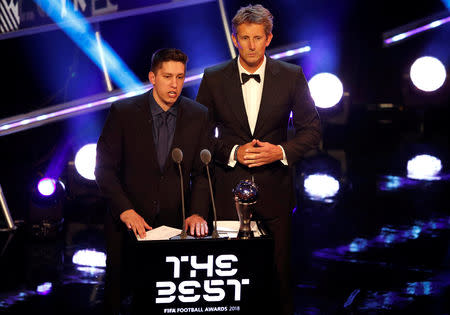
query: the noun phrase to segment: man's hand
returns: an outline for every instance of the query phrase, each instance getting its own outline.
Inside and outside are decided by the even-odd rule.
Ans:
[[[238,147],[237,152],[237,161],[242,164],[245,164],[246,166],[244,156],[246,152],[247,149],[252,148],[256,145],[257,141],[256,139],[255,139],[250,142],[245,144]]]
[[[243,158],[243,162],[239,161],[242,164],[246,165],[251,168],[252,167],[256,167],[268,164],[283,159],[283,152],[281,148],[277,145],[272,144],[268,142],[264,142],[256,140],[251,141],[252,145],[255,141],[255,146],[248,146],[244,149]],[[239,147],[239,150],[243,147]],[[239,157],[239,151],[238,153],[238,159]]]
[[[150,230],[152,229],[141,216],[132,209],[128,209],[121,213],[120,216],[121,221],[128,227],[126,228],[133,230],[134,234],[140,236],[140,238],[145,238],[146,232],[146,230]]]
[[[208,226],[206,221],[200,216],[196,214],[192,215],[186,219],[185,224],[185,228],[187,232],[188,230],[190,235],[195,236],[202,237],[207,235],[208,233]]]

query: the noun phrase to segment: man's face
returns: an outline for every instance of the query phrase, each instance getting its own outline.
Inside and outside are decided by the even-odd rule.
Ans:
[[[237,34],[232,36],[233,42],[235,47],[238,48],[241,60],[241,64],[247,71],[252,72],[256,71],[263,61],[266,47],[269,45],[273,36],[271,33],[267,36],[265,33],[263,24],[249,23],[243,23],[236,28]]]
[[[180,95],[183,87],[185,76],[185,66],[182,62],[174,61],[166,61],[168,62],[163,62],[160,68],[156,70],[156,73],[150,71],[149,75],[149,79],[153,86],[153,96],[158,104],[165,110],[171,107],[176,101]]]

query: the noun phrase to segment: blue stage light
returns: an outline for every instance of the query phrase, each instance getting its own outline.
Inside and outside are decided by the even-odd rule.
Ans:
[[[50,282],[45,282],[37,287],[36,292],[40,295],[46,295],[50,293],[52,289],[52,283]]]
[[[96,144],[92,143],[83,146],[76,154],[74,162],[75,163],[75,167],[78,173],[83,177],[89,180],[95,180],[95,174],[94,174],[96,162]]]
[[[410,76],[411,80],[416,87],[421,90],[426,92],[430,92],[434,91],[438,89],[444,84],[446,77],[446,71],[444,66],[441,61],[434,57],[429,56],[425,56],[417,59],[411,67],[410,72]]]
[[[341,82],[338,77],[330,73],[320,73],[313,76],[309,81],[309,86],[312,98],[313,98],[316,106],[322,108],[329,108],[335,106],[341,99],[343,95],[343,86]]]
[[[431,155],[424,154],[416,156],[407,162],[407,167],[408,177],[410,178],[422,180],[432,180],[441,179],[438,175],[442,168],[441,160]]]
[[[73,40],[100,69],[103,69],[102,64],[102,57],[99,53],[99,45],[94,32],[91,26],[84,18],[81,13],[74,9],[72,2],[68,1],[52,0],[34,0],[47,15]],[[107,68],[112,79],[121,89],[128,91],[140,88],[142,84],[115,52],[106,42],[102,42],[101,47],[104,59],[104,64]]]

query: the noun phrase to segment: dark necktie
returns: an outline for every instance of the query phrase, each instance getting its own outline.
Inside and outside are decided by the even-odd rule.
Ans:
[[[243,73],[241,74],[242,80],[242,84],[244,84],[249,80],[252,78],[258,82],[259,84],[260,82],[260,75],[258,74],[249,74]]]
[[[161,124],[159,130],[158,136],[157,153],[158,160],[161,170],[163,170],[168,153],[169,149],[169,130],[167,121],[169,113],[167,112],[163,112],[160,114],[161,120]]]

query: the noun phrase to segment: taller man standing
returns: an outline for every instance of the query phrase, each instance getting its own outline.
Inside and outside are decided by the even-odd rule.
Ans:
[[[291,213],[294,205],[294,196],[292,184],[292,166],[302,158],[308,151],[317,147],[320,141],[320,122],[301,67],[272,59],[264,54],[272,39],[273,15],[261,5],[250,5],[240,8],[232,20],[232,40],[239,53],[239,58],[206,69],[197,96],[197,101],[208,107],[219,133],[215,148],[216,170],[216,194],[217,216],[221,219],[237,219],[232,193],[232,188],[242,179],[249,179],[253,177],[261,193],[255,211],[255,216],[262,220],[273,236],[275,245],[274,253],[280,302],[280,314],[293,314],[292,290],[290,280]],[[287,128],[291,110],[293,114],[293,122],[295,129],[295,135],[291,140],[287,140]]]

